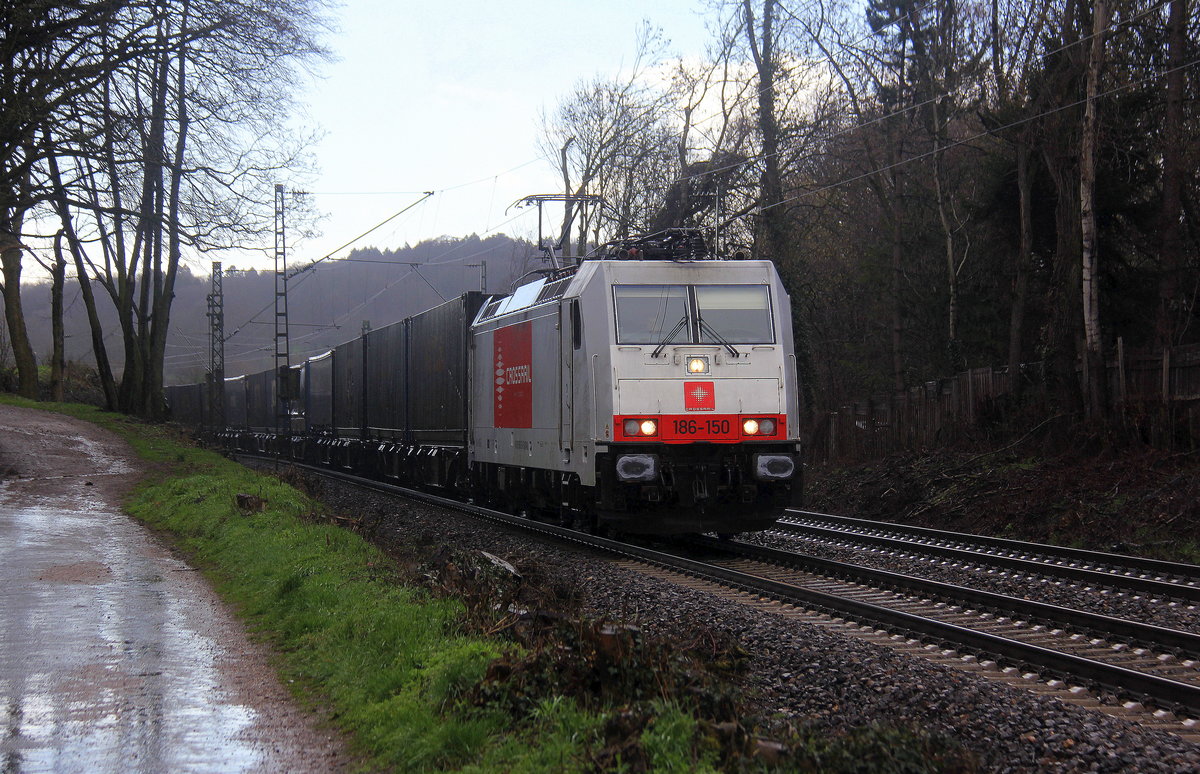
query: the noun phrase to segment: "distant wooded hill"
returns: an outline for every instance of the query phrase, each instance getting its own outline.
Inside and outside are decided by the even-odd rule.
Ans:
[[[483,238],[474,235],[465,238],[432,240],[396,250],[358,249],[344,259],[327,261],[291,277],[288,290],[291,357],[293,364],[360,335],[364,320],[379,328],[467,291],[480,289],[484,264],[489,293],[503,293],[526,272],[547,266],[531,243],[501,235]],[[274,274],[270,271],[240,270],[226,264],[223,279],[226,373],[230,375],[267,370],[274,362]],[[182,266],[175,290],[164,373],[166,385],[202,381],[208,367],[210,349],[207,310],[210,276],[193,274]],[[64,298],[68,360],[92,363],[91,337],[78,285],[69,284]],[[51,346],[49,286],[31,283],[22,290],[30,331],[40,363],[47,359]],[[113,363],[122,363],[120,332],[109,304],[101,297],[107,345]],[[290,264],[289,274],[307,265],[303,260]]]

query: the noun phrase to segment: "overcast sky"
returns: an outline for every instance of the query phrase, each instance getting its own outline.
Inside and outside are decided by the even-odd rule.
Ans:
[[[505,209],[523,195],[559,191],[562,180],[554,165],[538,155],[538,128],[540,111],[550,112],[578,81],[600,75],[613,76],[631,64],[642,19],[662,28],[675,55],[702,55],[707,39],[702,0],[532,0],[484,1],[347,0],[335,13],[338,29],[330,41],[337,58],[303,96],[308,122],[326,132],[315,151],[321,175],[306,185],[318,210],[328,215],[320,238],[293,245],[291,263],[321,257],[420,198],[420,191],[436,191],[436,195],[355,245],[391,248],[433,237],[502,232],[519,236],[536,236],[536,215],[513,218]],[[225,255],[225,265],[247,265],[249,258]]]

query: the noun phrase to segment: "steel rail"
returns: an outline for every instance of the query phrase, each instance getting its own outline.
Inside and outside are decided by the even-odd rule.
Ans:
[[[820,574],[852,581],[865,581],[876,586],[900,590],[955,603],[968,603],[973,606],[1043,623],[1064,624],[1089,633],[1108,637],[1115,636],[1134,643],[1200,658],[1200,634],[1090,612],[855,564],[826,559],[738,541],[721,541],[699,537],[693,541],[707,549],[720,551],[761,562],[815,571]]]
[[[890,522],[885,522],[793,509],[788,509],[787,513],[849,527],[915,535],[935,540],[952,541],[972,545],[986,546],[1016,553],[1024,553],[1078,561],[1100,566],[1131,569],[1157,573],[1161,575],[1190,579],[1194,582],[1186,585],[1200,587],[1200,565],[1082,549],[942,530]],[[846,534],[859,535],[862,533],[846,531]],[[793,523],[782,521],[784,527]],[[1114,573],[1119,578],[1130,577]],[[809,525],[795,525],[805,528]]]
[[[770,529],[797,535],[814,535],[821,539],[839,538],[847,541],[951,558],[961,561],[1010,568],[1029,575],[1058,576],[1081,582],[1185,600],[1189,602],[1200,602],[1200,586],[1193,581],[1181,582],[1136,576],[1121,572],[1092,569],[994,553],[987,553],[960,547],[935,544],[808,524],[797,524],[793,522],[780,522]],[[964,543],[969,543],[973,536],[961,535]],[[896,531],[901,533],[909,528],[901,526]],[[941,533],[947,535],[959,537],[959,533]],[[1178,565],[1189,568],[1194,565]]]
[[[579,545],[630,558],[762,596],[836,616],[849,617],[904,634],[987,657],[1032,667],[1039,673],[1047,672],[1062,678],[1082,680],[1085,684],[1193,715],[1200,715],[1200,687],[1059,651],[861,601],[854,600],[669,553],[503,513],[421,491],[291,461],[239,453],[235,455],[295,466],[364,488],[394,494],[465,512],[495,522],[515,526],[525,531],[544,534]]]

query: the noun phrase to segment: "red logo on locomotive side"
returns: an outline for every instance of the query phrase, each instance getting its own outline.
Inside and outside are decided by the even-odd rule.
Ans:
[[[526,322],[498,329],[494,333],[494,426],[500,428],[530,428],[532,424],[532,368],[531,323]]]
[[[715,411],[715,397],[714,382],[684,382],[684,407],[686,411]]]

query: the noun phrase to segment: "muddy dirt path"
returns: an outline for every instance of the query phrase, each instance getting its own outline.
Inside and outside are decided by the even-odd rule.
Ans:
[[[61,415],[0,405],[0,769],[4,772],[323,772],[348,770],[352,764],[340,739],[296,706],[275,675],[262,648],[252,643],[202,578],[145,529],[120,511],[120,500],[140,474],[140,464],[122,440],[94,426]]]

